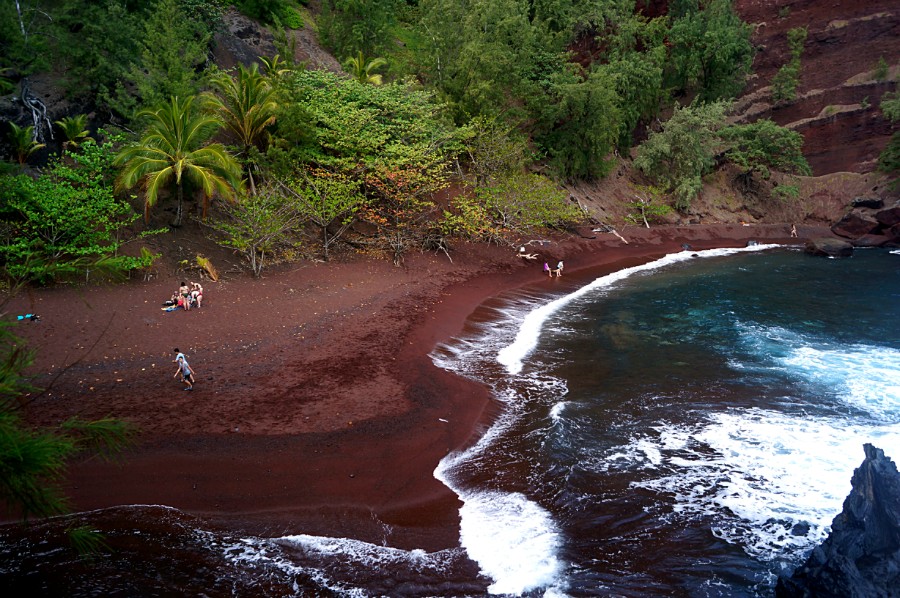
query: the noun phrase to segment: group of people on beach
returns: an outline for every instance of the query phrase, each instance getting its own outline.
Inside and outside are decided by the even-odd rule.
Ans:
[[[169,311],[180,308],[189,311],[192,307],[199,308],[202,306],[203,288],[200,283],[192,281],[189,287],[187,282],[182,281],[179,288],[165,304],[164,310]]]
[[[564,266],[563,262],[564,261],[560,260],[557,265],[555,269],[552,269],[547,261],[544,262],[543,270],[551,279],[555,273],[557,277],[561,277]]]

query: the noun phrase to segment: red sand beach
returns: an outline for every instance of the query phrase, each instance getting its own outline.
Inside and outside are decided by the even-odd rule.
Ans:
[[[392,526],[391,544],[403,548],[439,549],[458,545],[458,500],[431,475],[442,456],[474,440],[491,416],[492,403],[485,388],[435,367],[428,355],[435,345],[458,334],[477,305],[507,289],[569,284],[589,269],[592,276],[680,250],[685,242],[695,249],[744,246],[750,240],[791,244],[828,230],[800,226],[800,240],[789,238],[789,225],[715,225],[711,226],[629,228],[622,231],[628,245],[611,234],[584,232],[593,238],[570,237],[528,247],[540,255],[538,261],[523,260],[511,248],[461,245],[451,254],[412,254],[401,267],[368,258],[325,264],[301,264],[254,280],[243,274],[206,283],[203,309],[165,313],[160,308],[179,282],[175,277],[96,287],[61,287],[24,292],[7,306],[8,315],[37,313],[42,320],[20,324],[15,331],[38,353],[30,373],[43,392],[28,405],[28,418],[36,424],[53,424],[69,416],[124,418],[138,426],[137,441],[118,464],[92,460],[74,463],[67,488],[77,511],[126,504],[160,504],[175,507],[232,530],[267,536],[296,532],[382,541],[383,523]],[[185,392],[175,374],[173,347],[184,350],[197,374],[196,390]],[[549,280],[541,271],[544,260],[566,260],[565,278]]]

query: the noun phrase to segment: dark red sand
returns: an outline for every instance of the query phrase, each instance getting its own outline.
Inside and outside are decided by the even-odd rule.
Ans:
[[[584,232],[596,238],[565,238],[535,249],[541,259],[532,262],[517,257],[513,249],[493,246],[460,246],[452,255],[452,263],[442,254],[411,254],[402,268],[366,257],[337,264],[308,264],[253,280],[242,276],[207,282],[203,309],[166,313],[159,309],[180,281],[174,278],[96,287],[62,287],[23,293],[7,306],[8,315],[38,313],[42,321],[22,324],[15,330],[38,353],[32,371],[37,386],[48,389],[28,405],[28,418],[36,424],[53,424],[73,415],[90,418],[110,416],[130,420],[140,429],[135,446],[115,465],[96,460],[74,463],[68,488],[76,511],[126,504],[167,504],[235,531],[270,536],[301,532],[382,542],[385,522],[392,526],[391,545],[432,550],[458,545],[458,500],[431,474],[444,454],[474,441],[491,416],[492,403],[485,388],[434,367],[428,355],[436,344],[459,333],[475,307],[502,291],[529,285],[549,289],[577,278],[580,270],[616,269],[680,250],[684,242],[697,249],[746,245],[747,241],[798,243],[788,236],[789,226],[718,226],[631,228],[621,231],[629,245],[610,234]],[[196,390],[186,393],[174,375],[173,347],[184,350],[197,374]],[[544,258],[566,261],[565,278],[548,280],[541,271]],[[800,237],[828,234],[825,230],[800,227]]]

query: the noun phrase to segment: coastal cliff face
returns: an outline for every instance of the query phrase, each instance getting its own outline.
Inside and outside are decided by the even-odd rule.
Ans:
[[[809,0],[735,0],[735,8],[742,19],[754,26],[753,42],[758,51],[753,66],[754,73],[737,105],[746,120],[767,118],[801,133],[805,137],[804,152],[815,176],[838,172],[866,173],[875,170],[878,156],[887,144],[892,132],[891,125],[879,108],[882,95],[897,89],[896,79],[900,71],[896,62],[900,53],[900,7],[895,0],[835,0],[828,2]],[[788,31],[799,27],[807,28],[807,37],[803,47],[797,97],[794,101],[775,103],[772,98],[772,78],[791,57],[787,35]],[[882,57],[889,67],[887,76],[876,79],[876,67]]]
[[[867,443],[864,447],[866,457],[860,467],[855,470],[852,480],[852,490],[844,502],[842,512],[834,518],[830,535],[791,576],[780,578],[776,589],[777,598],[790,598],[811,596],[855,598],[900,596],[900,474],[892,460],[884,455],[883,451]]]

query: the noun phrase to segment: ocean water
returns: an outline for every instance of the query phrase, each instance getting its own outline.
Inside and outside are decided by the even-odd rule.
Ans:
[[[849,490],[852,473],[864,457],[862,445],[870,441],[897,461],[900,446],[900,255],[883,250],[863,250],[846,260],[812,258],[798,250],[758,245],[738,250],[687,251],[598,278],[548,298],[540,293],[521,293],[496,303],[482,328],[439,348],[433,356],[440,365],[489,383],[504,406],[503,415],[475,447],[445,459],[435,474],[463,499],[461,544],[491,581],[489,592],[502,595],[771,596],[778,573],[791,571],[827,533]]]
[[[199,521],[164,507],[140,507],[75,517],[129,538],[128,518],[159,521],[160,533],[145,539],[158,560],[121,555],[115,574],[88,576],[77,587],[58,580],[70,595],[157,593],[288,596],[771,596],[778,573],[791,571],[827,533],[849,490],[852,472],[864,458],[862,445],[869,441],[897,462],[900,453],[900,253],[871,249],[842,260],[812,258],[795,249],[759,245],[746,248],[680,253],[608,275],[567,276],[501,296],[478,308],[463,334],[437,347],[431,356],[438,365],[489,385],[501,407],[495,422],[473,446],[445,458],[434,473],[462,499],[460,547],[434,553],[297,533],[279,538],[233,537],[201,528]],[[0,576],[32,591],[48,555],[60,554],[36,526],[30,540],[9,539],[0,529]],[[46,582],[42,593],[52,596],[58,587]],[[131,568],[137,580],[116,572]]]

